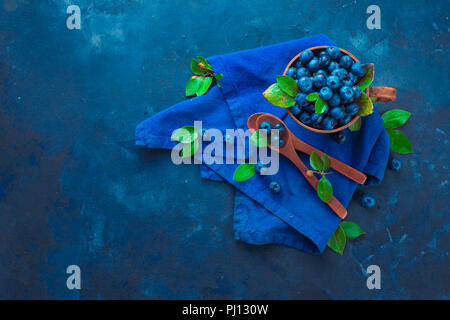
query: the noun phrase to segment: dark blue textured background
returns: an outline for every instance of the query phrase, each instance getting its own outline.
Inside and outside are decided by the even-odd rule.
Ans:
[[[338,299],[361,298],[449,298],[449,211],[447,205],[449,186],[448,154],[449,110],[449,1],[378,1],[382,18],[382,30],[367,30],[366,25],[368,1],[233,1],[186,0],[182,1],[46,1],[2,0],[0,11],[0,298],[193,298],[334,298]],[[209,56],[291,40],[322,32],[364,61],[376,63],[376,85],[388,85],[398,88],[397,102],[377,106],[381,111],[396,107],[409,110],[414,114],[403,130],[411,139],[415,154],[400,157],[404,167],[398,174],[388,170],[381,186],[365,188],[376,196],[378,206],[371,210],[362,209],[356,196],[349,207],[349,218],[367,231],[367,235],[349,244],[342,257],[328,250],[323,255],[312,255],[281,246],[253,246],[234,241],[232,228],[233,190],[228,184],[201,180],[198,166],[176,166],[171,163],[169,151],[141,150],[134,147],[134,128],[140,121],[184,99],[184,86],[190,74],[188,67],[190,58],[197,55]],[[70,31],[65,27],[66,9],[69,4],[78,4],[82,10],[82,29]],[[66,289],[66,267],[71,264],[80,265],[82,272],[82,291]],[[366,289],[366,266],[378,264],[382,271],[382,290]]]

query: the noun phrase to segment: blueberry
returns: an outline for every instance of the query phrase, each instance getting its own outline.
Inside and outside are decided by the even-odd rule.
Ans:
[[[348,82],[349,80],[352,84],[356,84],[356,83],[358,79],[358,78],[354,73],[350,72],[348,75]]]
[[[340,131],[332,134],[332,138],[338,143],[341,144],[345,142],[347,137],[345,131]]]
[[[325,130],[330,130],[334,129],[337,123],[336,124],[336,120],[330,117],[326,117],[322,122],[322,125]]]
[[[319,126],[322,121],[324,117],[324,115],[323,114],[313,113],[311,115],[311,121],[313,125],[315,125]]]
[[[351,116],[356,114],[357,112],[358,114],[359,108],[358,104],[354,103],[350,103],[352,104],[348,104],[345,108],[346,113]]]
[[[362,92],[360,87],[358,86],[353,86],[352,89],[353,93],[353,97],[355,98],[359,98],[360,97]]]
[[[339,124],[342,126],[346,125],[347,124],[351,121],[351,115],[345,114],[345,116],[343,118],[339,120]]]
[[[346,105],[347,105],[353,102],[354,100],[353,96],[352,98],[346,99],[342,99],[341,97],[341,104]]]
[[[364,194],[361,199],[361,203],[363,207],[368,208],[373,208],[376,202],[374,197],[370,195],[366,194]]]
[[[320,96],[323,100],[327,101],[331,99],[333,95],[333,90],[328,87],[323,87],[320,91]]]
[[[342,56],[339,62],[340,66],[346,69],[350,69],[352,67],[353,61],[351,57],[346,55],[347,56]]]
[[[298,93],[295,98],[296,101],[299,106],[303,107],[307,106],[310,102],[306,100],[307,94],[303,93]]]
[[[359,77],[361,77],[365,74],[366,70],[365,71],[365,66],[359,62],[355,62],[351,67],[351,69],[352,73]]]
[[[304,76],[297,80],[298,89],[299,88],[302,92],[307,93],[312,89],[313,83],[312,79],[310,77]]]
[[[300,61],[302,65],[306,65],[314,56],[313,52],[309,50],[305,50],[300,54],[299,61]]]
[[[297,69],[295,68],[289,68],[286,73],[286,75],[290,77],[295,78],[296,76]]]
[[[342,68],[337,68],[339,69],[335,69],[331,74],[332,76],[336,76],[337,77],[341,80],[343,80],[347,78],[348,76],[348,72],[346,70]]]
[[[300,116],[299,120],[303,123],[305,124],[309,124],[311,121],[311,116],[307,113],[302,113]]]
[[[303,65],[302,64],[300,60],[297,60],[294,65],[294,67],[298,69],[299,68]]]
[[[338,77],[336,76],[329,76],[327,79],[327,86],[331,88],[331,89],[335,89],[339,87],[340,85],[340,81]]]
[[[298,79],[299,79],[305,76],[309,77],[310,75],[310,73],[307,68],[301,67],[302,68],[298,68],[296,75]]]
[[[254,169],[255,172],[259,174],[261,174],[261,169],[265,168],[265,165],[260,162],[257,162],[257,164],[255,164]]]
[[[294,106],[289,107],[290,112],[295,116],[299,114],[300,114],[301,110],[301,106],[300,108],[296,103]]]
[[[332,72],[337,69],[339,68],[339,64],[337,62],[333,61],[329,64],[328,69],[329,70],[327,71]]]
[[[319,60],[315,57],[311,59],[311,60],[308,64],[308,70],[312,73],[314,73],[318,71],[319,69]]]
[[[281,187],[279,183],[275,181],[273,181],[271,182],[269,187],[271,191],[275,193],[279,193],[281,191]]]
[[[273,125],[272,130],[279,130],[279,135],[280,135],[285,131],[285,127],[283,123],[279,122]]]
[[[340,88],[340,95],[342,100],[348,100],[352,98],[353,96],[353,92],[350,86],[344,86]]]
[[[326,49],[326,53],[330,56],[332,60],[336,60],[341,56],[341,52],[339,48],[334,46],[331,46]]]
[[[328,101],[328,105],[332,107],[336,107],[340,105],[341,104],[341,100],[339,94],[335,93],[334,93],[330,100]]]
[[[318,74],[320,75],[316,75],[313,79],[313,83],[316,88],[320,88],[324,87],[327,83],[327,77],[322,74]]]
[[[321,69],[317,71],[315,75],[317,76],[317,75],[321,74],[325,76],[326,78],[327,76],[327,72],[325,70]]]
[[[279,149],[280,148],[284,146],[285,142],[283,138],[279,136],[275,135],[272,135],[270,139],[271,139],[271,144],[274,145],[278,144]]]
[[[341,107],[335,107],[330,110],[330,116],[337,120],[344,118],[345,114],[343,108]]]
[[[272,126],[270,122],[268,121],[264,121],[260,123],[259,128],[259,129],[266,130],[267,135],[270,135],[271,128]]]
[[[395,158],[392,158],[389,163],[389,168],[393,170],[394,171],[399,171],[401,169],[402,165],[401,161]]]
[[[305,106],[305,110],[310,113],[316,112],[315,111],[315,104],[313,103],[309,103],[309,104]]]
[[[320,55],[319,62],[319,67],[322,68],[327,68],[329,65],[331,61],[330,57],[327,55],[322,55],[321,57]]]

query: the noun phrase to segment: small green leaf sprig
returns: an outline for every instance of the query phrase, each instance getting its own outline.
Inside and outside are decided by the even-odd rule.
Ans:
[[[184,159],[192,156],[198,152],[199,146],[199,142],[198,140],[199,136],[198,129],[192,126],[184,126],[172,132],[171,140],[176,141],[183,144],[180,156]]]
[[[215,73],[210,63],[203,57],[199,56],[197,61],[194,57],[191,60],[191,65],[190,63],[191,70],[194,75],[188,82],[186,86],[186,96],[192,96],[194,95],[199,96],[203,95],[207,92],[215,78],[218,86],[220,87],[219,80],[223,80],[223,75]]]
[[[321,177],[317,185],[317,195],[323,202],[327,203],[332,200],[333,194],[333,190],[332,186],[330,182],[326,177],[327,174],[331,174],[331,172],[327,172],[331,166],[331,162],[327,154],[324,153],[321,157],[316,151],[313,151],[310,156],[310,165],[315,170],[309,170],[305,173],[309,176],[316,174],[320,175]]]
[[[398,109],[393,109],[395,110],[390,110],[382,114],[383,123],[389,137],[391,149],[395,152],[402,154],[408,154],[413,152],[411,144],[408,138],[400,131],[396,129],[402,126],[407,122],[411,115],[411,113],[407,111]]]
[[[328,247],[341,255],[343,254],[346,244],[347,240],[352,240],[366,233],[355,223],[350,221],[342,221],[333,235],[329,240],[327,244]]]

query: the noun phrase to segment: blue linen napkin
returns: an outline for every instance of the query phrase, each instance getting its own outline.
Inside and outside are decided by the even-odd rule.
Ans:
[[[225,133],[225,129],[247,128],[246,123],[249,116],[257,112],[267,112],[284,119],[285,123],[294,134],[307,143],[369,175],[371,182],[379,183],[383,177],[389,154],[389,141],[380,115],[376,112],[362,120],[362,127],[360,131],[351,133],[344,144],[337,144],[327,135],[312,132],[301,127],[289,117],[284,109],[272,105],[263,97],[262,92],[276,80],[276,76],[283,73],[285,67],[293,57],[301,51],[314,46],[335,44],[322,34],[302,39],[266,47],[243,51],[212,57],[208,59],[216,72],[224,75],[220,88],[216,86],[210,89],[206,95],[189,99],[167,109],[138,125],[136,129],[136,145],[151,148],[173,148],[177,143],[169,139],[174,130],[186,125],[194,125],[194,121],[201,120],[204,128],[216,128]],[[281,244],[293,247],[309,252],[322,252],[341,220],[317,196],[314,190],[294,165],[283,156],[280,156],[280,169],[275,176],[256,176],[245,182],[236,182],[232,178],[238,164],[201,164],[201,174],[203,178],[220,181],[225,180],[236,188],[234,215],[235,239],[254,244]],[[335,196],[346,208],[358,184],[335,172],[328,177],[333,186]],[[269,183],[274,180],[281,184],[282,191],[277,194],[271,192],[268,187]],[[309,158],[305,155],[299,154],[309,167]],[[347,215],[351,219],[352,213]]]

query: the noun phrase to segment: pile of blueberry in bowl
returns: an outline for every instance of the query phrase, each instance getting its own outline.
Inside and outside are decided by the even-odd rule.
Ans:
[[[296,80],[300,92],[295,96],[296,104],[289,108],[288,112],[295,121],[304,127],[315,132],[328,133],[340,131],[348,127],[358,119],[359,106],[355,101],[361,96],[362,90],[357,84],[366,73],[365,65],[360,63],[350,52],[334,46],[321,46],[304,50],[291,61],[285,70],[285,74]],[[317,110],[317,99],[320,99],[320,111]]]

